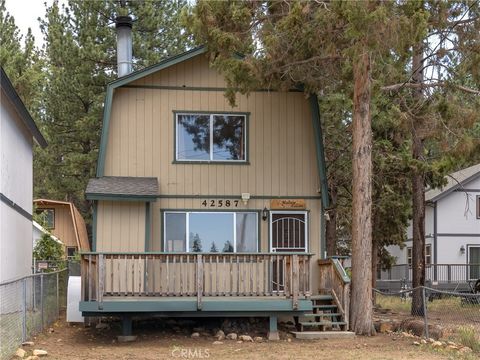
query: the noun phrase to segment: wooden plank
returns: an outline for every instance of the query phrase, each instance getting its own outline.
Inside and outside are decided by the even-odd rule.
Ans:
[[[298,267],[299,267],[298,255],[292,255],[292,267],[293,271],[292,282],[292,297],[293,309],[296,310],[298,309],[298,295],[299,275]]]
[[[88,289],[88,300],[90,301],[94,300],[92,298],[92,288],[93,278],[92,259],[92,255],[89,255],[88,258],[88,272],[89,276]]]
[[[105,270],[104,255],[99,253],[98,258],[98,270],[99,274],[98,279],[97,300],[100,303],[104,302],[103,301],[104,287],[105,274]]]
[[[203,262],[202,255],[198,253],[197,258],[197,272],[196,270],[197,279],[196,284],[197,282],[197,309],[201,311],[202,305],[202,295],[204,287],[204,283],[203,278],[204,280],[203,271]]]

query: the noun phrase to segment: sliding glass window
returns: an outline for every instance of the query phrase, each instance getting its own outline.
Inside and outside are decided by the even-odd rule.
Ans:
[[[208,253],[221,252],[258,252],[258,214],[254,212],[164,212],[164,249],[168,252],[204,252]]]
[[[176,161],[181,161],[242,162],[246,162],[246,115],[230,114],[188,114],[176,113]]]

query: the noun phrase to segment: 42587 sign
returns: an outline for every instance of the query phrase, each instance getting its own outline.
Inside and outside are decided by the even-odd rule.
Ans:
[[[237,208],[240,202],[240,200],[219,199],[210,199],[208,200],[204,200],[201,202],[201,206],[205,208]]]

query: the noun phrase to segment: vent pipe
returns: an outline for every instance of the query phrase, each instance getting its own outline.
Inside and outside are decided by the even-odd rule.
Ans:
[[[129,16],[117,16],[115,20],[116,25],[117,37],[117,68],[118,77],[121,77],[127,75],[132,72],[132,18]]]

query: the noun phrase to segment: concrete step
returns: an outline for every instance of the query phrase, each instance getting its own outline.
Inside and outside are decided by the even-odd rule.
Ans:
[[[298,339],[310,340],[319,339],[324,339],[345,338],[355,338],[355,332],[345,331],[307,331],[301,332],[293,331],[292,334]]]
[[[328,317],[341,316],[341,313],[310,313],[302,315],[302,317]]]
[[[322,321],[318,322],[314,321],[315,322],[299,322],[299,324],[305,327],[318,326],[334,326],[339,325],[337,326],[346,325],[347,323],[342,321],[340,322]]]

